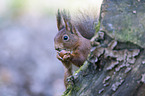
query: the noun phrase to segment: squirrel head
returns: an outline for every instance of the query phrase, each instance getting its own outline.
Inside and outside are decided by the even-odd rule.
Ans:
[[[67,50],[71,50],[75,49],[78,45],[80,43],[78,43],[80,36],[80,34],[72,24],[71,24],[69,16],[67,16],[66,12],[64,12],[61,14],[58,9],[57,18],[57,27],[59,32],[57,34],[54,39],[55,47],[55,49],[59,51],[63,49]]]

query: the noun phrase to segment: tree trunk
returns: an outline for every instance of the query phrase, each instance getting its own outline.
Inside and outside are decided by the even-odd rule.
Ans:
[[[94,39],[93,44],[99,43],[99,45],[93,46],[91,50],[90,54],[88,58],[84,64],[72,77],[68,78],[69,84],[69,85],[68,89],[64,92],[64,96],[145,96],[145,49],[144,51],[145,45],[145,34],[144,30],[145,26],[145,0],[104,0],[101,8],[100,19],[100,30],[97,35],[98,35],[96,39]]]

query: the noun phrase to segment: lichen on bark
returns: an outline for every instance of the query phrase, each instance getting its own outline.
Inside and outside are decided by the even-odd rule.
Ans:
[[[111,37],[116,39],[120,41],[126,42],[128,41],[143,47],[145,47],[145,43],[142,41],[145,41],[145,13],[145,1],[143,0],[104,0],[104,1],[102,5],[101,16],[102,21],[101,24],[101,30],[103,30],[107,32]]]

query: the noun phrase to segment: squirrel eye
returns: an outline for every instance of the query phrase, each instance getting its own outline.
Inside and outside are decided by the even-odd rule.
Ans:
[[[65,35],[63,38],[65,41],[69,39],[69,37]]]

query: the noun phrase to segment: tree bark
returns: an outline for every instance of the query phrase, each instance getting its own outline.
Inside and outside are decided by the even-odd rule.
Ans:
[[[69,82],[69,86],[65,92],[64,91],[64,96],[145,96],[145,49],[144,51],[145,45],[145,34],[144,30],[145,26],[145,18],[144,14],[145,10],[145,1],[143,0],[104,0],[101,8],[100,19],[100,30],[97,35],[98,35],[96,39],[94,39],[93,44],[98,43],[100,44],[96,46],[94,45],[92,48],[87,60],[85,62],[83,66],[70,78]]]

